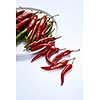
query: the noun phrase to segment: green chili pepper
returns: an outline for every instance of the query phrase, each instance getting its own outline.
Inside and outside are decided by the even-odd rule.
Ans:
[[[44,36],[48,36],[46,35],[52,30],[53,26],[52,22],[50,26],[49,24],[49,27],[44,35]]]
[[[32,43],[34,40],[35,42],[36,34],[32,37],[34,38],[30,41],[26,41],[29,42],[23,47],[27,49],[28,49],[28,43]]]
[[[51,37],[53,32],[54,32],[55,28],[52,30],[50,30],[52,31],[48,33],[47,36],[50,37]]]
[[[17,42],[24,37],[25,34],[27,30],[27,28],[25,28],[25,29],[17,34],[16,38],[16,42]]]
[[[36,33],[33,37],[32,42],[35,41],[36,35]]]

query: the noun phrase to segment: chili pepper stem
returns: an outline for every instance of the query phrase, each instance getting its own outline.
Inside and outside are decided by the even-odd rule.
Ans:
[[[65,50],[67,48],[62,48],[64,49],[59,49],[59,51]]]
[[[49,17],[48,21],[52,18],[57,17],[55,16],[59,16],[59,14],[55,14],[57,15],[54,15],[50,17]]]
[[[81,50],[79,49],[77,50],[71,50],[71,52],[77,52]]]
[[[68,59],[68,61],[73,60],[73,62],[76,58],[75,57],[71,59]]]
[[[57,37],[54,39],[58,39],[62,37],[63,36],[58,36],[60,37]]]
[[[73,61],[77,58],[73,58],[72,64],[75,62]]]

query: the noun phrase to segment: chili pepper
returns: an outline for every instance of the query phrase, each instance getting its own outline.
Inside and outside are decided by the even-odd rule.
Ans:
[[[46,25],[41,34],[42,35],[44,35],[46,32],[49,26],[47,25]]]
[[[51,30],[53,26],[53,23],[51,23],[48,28],[45,34],[48,34]]]
[[[52,44],[50,45],[49,45],[42,50],[38,52],[38,54],[30,61],[32,62],[39,58],[40,57],[45,55],[47,51],[51,48]]]
[[[24,30],[17,34],[16,39],[17,43],[19,39],[20,41],[21,38],[21,36],[22,38],[27,30],[27,28],[24,29]]]
[[[40,38],[41,33],[46,22],[47,18],[48,17],[44,15],[40,21],[36,35],[36,40],[37,42]]]
[[[57,16],[59,16],[59,14],[54,15],[49,17],[47,17],[47,22],[51,20],[49,19],[52,19]],[[42,18],[37,19],[40,20]],[[41,13],[41,12],[40,11],[40,13]]]
[[[31,47],[30,50],[33,51],[38,50],[44,47],[52,44],[52,46],[54,46],[54,42],[51,41],[50,43],[46,43],[40,44],[34,47]]]
[[[52,31],[47,34],[48,37],[52,37],[52,34],[55,29],[55,27],[53,30],[50,30]]]
[[[60,50],[64,50],[65,48],[64,49],[60,49],[56,47],[54,48],[49,49],[49,51],[47,52],[45,56],[46,60],[49,64],[52,64],[52,60],[51,62],[50,58],[53,54],[58,52]]]
[[[21,21],[21,22],[16,25],[16,31],[20,31],[18,30],[22,29],[23,25],[24,27],[26,23],[27,25],[28,21],[29,23],[31,19],[29,18],[27,18]]]
[[[26,11],[24,9],[20,9],[22,10],[16,11],[16,17],[20,15]]]
[[[28,18],[32,16],[32,13],[31,12],[28,12],[24,13],[17,17],[16,20],[25,20],[23,19]]]
[[[50,33],[51,35],[52,33],[55,29],[52,30],[52,27],[54,26],[51,25],[46,32],[42,37],[45,38],[46,37],[50,37]]]
[[[33,36],[37,30],[39,23],[37,23],[34,27],[29,38],[29,40],[32,40]]]
[[[27,35],[29,33],[30,29],[34,27],[36,23],[38,16],[36,14],[30,22],[27,28]]]
[[[65,56],[70,54],[72,52],[77,52],[81,50],[79,49],[77,50],[66,50],[60,53],[53,58],[52,63],[55,63],[60,59]]]
[[[53,26],[53,22],[50,22],[46,24],[41,34],[41,38],[47,37],[47,36],[50,32],[51,31]]]
[[[31,41],[29,41],[29,37],[31,34],[32,30],[27,34],[29,35],[25,35],[25,39],[27,43]],[[26,33],[27,33],[27,32],[26,31]]]
[[[54,70],[55,69],[62,68],[67,65],[68,61],[75,59],[73,58],[74,59],[64,60],[63,60],[55,64],[49,66],[41,67],[42,69],[47,70]]]
[[[16,18],[16,22],[17,24],[21,22],[21,20],[17,19]]]
[[[28,47],[35,46],[42,43],[46,43],[50,41],[53,41],[57,39],[61,38],[61,36],[57,37],[46,37],[40,40],[32,42],[33,43],[28,44]]]
[[[67,64],[69,65],[65,66],[61,73],[61,87],[63,85],[64,81],[64,77],[67,72],[72,69],[73,66],[72,66],[75,59],[74,57],[72,64]]]

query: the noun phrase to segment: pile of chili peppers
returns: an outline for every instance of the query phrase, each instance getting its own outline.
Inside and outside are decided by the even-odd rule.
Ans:
[[[49,15],[44,14],[44,15],[40,13],[43,13],[39,11],[31,12],[26,11],[23,9],[19,9],[21,10],[17,10],[16,13],[16,42],[18,43],[22,40],[24,40],[29,43],[34,42],[32,41],[36,41],[45,37],[51,37],[53,32],[55,29],[56,28],[53,28],[54,21],[52,20],[52,17],[54,17],[53,15],[51,18],[47,16]],[[41,14],[41,18],[40,16]]]
[[[77,52],[81,50],[80,49],[76,50],[66,50],[66,48],[62,49],[59,49],[61,48],[55,46],[55,40],[59,39],[60,37],[61,39],[61,36],[57,37],[53,37],[52,34],[52,33],[54,29],[52,30],[54,21],[50,21],[50,17],[49,19],[46,15],[44,15],[40,18],[38,18],[38,16],[39,12],[31,13],[32,12],[27,12],[23,9],[16,11],[16,41],[18,42],[23,39],[27,41],[27,45],[26,43],[25,48],[27,50],[33,51],[31,52],[36,51],[38,51],[36,55],[32,58],[31,62],[33,62],[39,58],[43,56],[44,56],[46,60],[49,65],[47,66],[41,67],[41,69],[49,71],[57,69],[62,69],[61,76],[61,86],[63,85],[64,81],[64,77],[66,73],[72,69],[74,60],[77,58],[73,57],[75,58],[60,60],[64,57],[69,55],[73,52]],[[53,55],[56,54],[56,55],[51,61],[51,56]],[[72,61],[71,62],[71,63],[68,62]],[[60,53],[58,52],[61,51]]]

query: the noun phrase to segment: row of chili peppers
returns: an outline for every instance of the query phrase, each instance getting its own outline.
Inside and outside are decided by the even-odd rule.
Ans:
[[[16,34],[17,32],[16,36],[16,40],[17,42],[23,39],[24,39],[28,42],[32,42],[36,40],[36,41],[40,39],[45,37],[49,37],[52,36],[52,32],[56,29],[53,29],[53,25],[54,21],[50,20],[53,18],[51,18],[46,15],[43,15],[40,19],[39,14],[42,13],[38,11],[33,13],[34,12],[30,12],[23,10],[25,9],[20,9],[22,10],[17,10],[16,13]]]
[[[37,14],[40,12],[30,13],[32,12],[27,12],[23,9],[22,9],[16,12],[16,34],[17,32],[16,40],[17,42],[22,39],[23,36],[27,41],[27,44],[25,46],[26,50],[35,51],[39,50],[37,54],[32,58],[31,62],[35,62],[34,61],[42,56],[45,56],[45,58],[47,62],[50,65],[42,67],[40,67],[44,70],[48,70],[48,71],[56,69],[63,68],[63,69],[61,73],[61,85],[63,85],[64,81],[64,77],[67,72],[72,69],[74,60],[75,60],[75,58],[67,59],[67,60],[65,59],[61,61],[58,60],[60,60],[65,56],[67,56],[71,54],[71,52],[75,52],[80,51],[80,49],[76,50],[69,50],[61,49],[55,46],[55,40],[61,38],[61,36],[57,37],[52,37],[52,35],[53,29],[52,31],[53,24],[54,22],[49,20],[51,19],[49,18],[45,15],[41,18],[40,17],[39,19]],[[54,54],[57,53],[58,53],[53,59],[52,61],[50,57]],[[68,62],[71,61],[72,59],[72,63],[69,64]],[[63,50],[65,50],[60,53],[58,52],[62,50]]]
[[[61,36],[57,37],[46,37],[37,41],[35,41],[31,43],[27,44],[25,48],[32,51],[41,50],[39,51],[38,52],[32,59],[31,62],[33,62],[42,56],[45,56],[45,58],[47,62],[49,65],[49,66],[40,67],[44,70],[47,70],[48,71],[61,68],[65,68],[62,70],[61,77],[61,85],[63,85],[64,81],[64,76],[68,71],[72,69],[73,61],[74,63],[75,58],[72,58],[67,60],[65,59],[59,62],[59,60],[63,58],[65,56],[67,56],[71,54],[71,52],[76,52],[80,51],[80,49],[76,50],[65,50],[67,48],[65,48],[61,49],[57,47],[55,47],[55,40],[61,38]],[[53,54],[57,53],[58,53],[53,59],[52,61],[50,58]],[[72,60],[72,63],[70,64],[67,63],[70,61]],[[63,50],[65,51],[63,51],[59,53],[58,52],[62,50]]]

